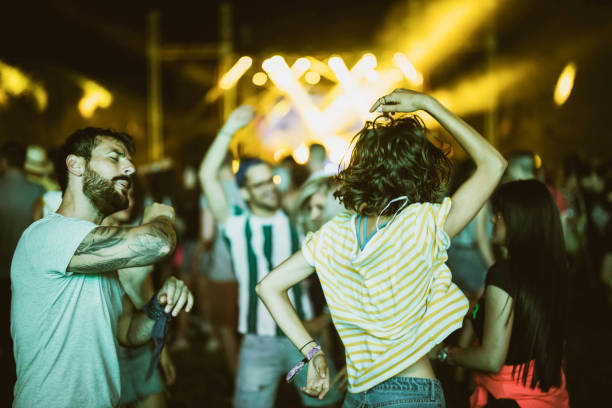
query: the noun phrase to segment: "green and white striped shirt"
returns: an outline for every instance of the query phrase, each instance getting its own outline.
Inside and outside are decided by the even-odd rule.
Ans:
[[[272,269],[280,264],[299,249],[299,242],[297,233],[291,224],[288,216],[282,211],[278,211],[271,217],[259,217],[247,212],[242,214],[229,216],[223,225],[223,232],[228,242],[235,272],[239,285],[239,318],[238,331],[243,334],[272,335],[280,334],[278,327],[264,305],[258,297],[255,291],[256,284],[268,274]],[[306,292],[300,285],[296,285],[289,292],[290,299],[299,316],[303,319],[312,319],[312,307]]]

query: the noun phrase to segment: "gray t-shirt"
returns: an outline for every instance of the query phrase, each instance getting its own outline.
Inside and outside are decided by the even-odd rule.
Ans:
[[[13,258],[11,269],[12,295],[11,318],[11,331],[17,368],[14,407],[109,407],[118,405],[120,397],[120,375],[117,353],[117,323],[122,310],[123,289],[120,285],[116,272],[90,275],[69,273],[66,269],[74,253],[86,235],[98,225],[87,221],[66,217],[52,213],[28,227],[20,239]]]

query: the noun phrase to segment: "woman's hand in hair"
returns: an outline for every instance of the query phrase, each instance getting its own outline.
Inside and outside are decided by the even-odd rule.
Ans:
[[[430,96],[419,92],[406,89],[395,89],[393,92],[378,99],[370,109],[370,112],[378,111],[379,112],[397,112],[410,113],[422,109],[426,109],[427,103],[431,98]]]

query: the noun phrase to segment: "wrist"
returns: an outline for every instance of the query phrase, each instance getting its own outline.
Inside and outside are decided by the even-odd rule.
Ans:
[[[233,136],[235,132],[235,130],[230,129],[223,127],[219,130],[218,135],[218,137],[223,137],[229,139],[231,139]]]
[[[431,111],[436,109],[439,105],[439,102],[432,96],[427,94],[423,94],[423,97],[421,103],[421,109],[426,111],[430,113]]]

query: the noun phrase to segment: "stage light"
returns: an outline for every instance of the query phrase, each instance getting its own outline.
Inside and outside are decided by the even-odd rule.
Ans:
[[[252,78],[252,82],[257,86],[264,86],[268,79],[267,75],[263,72],[259,72],[255,73]]]
[[[319,83],[321,78],[320,74],[314,71],[310,71],[306,73],[305,78],[306,82],[311,85],[315,85]]]
[[[406,55],[400,52],[396,52],[393,57],[393,62],[401,71],[407,80],[413,84],[417,86],[421,86],[423,82],[423,77],[414,67],[406,56]]]
[[[554,101],[557,106],[561,106],[566,102],[570,95],[572,91],[574,83],[576,72],[576,67],[575,63],[571,62],[566,65],[564,69],[560,75],[557,82],[554,93]]]
[[[236,174],[238,171],[240,167],[240,161],[235,159],[233,159],[232,162],[232,170],[233,174]]]
[[[292,66],[291,69],[296,79],[298,79],[311,67],[311,63],[310,62],[307,58],[301,57],[296,60]]]
[[[224,90],[231,89],[244,74],[250,68],[252,64],[252,58],[247,56],[243,56],[234,64],[230,70],[223,75],[219,83],[219,87]]]
[[[281,56],[276,55],[264,61],[262,66],[276,86],[282,91],[286,93],[295,105],[297,110],[311,131],[315,134],[319,134],[324,133],[327,125],[321,113],[311,100],[308,94],[302,87],[285,61]]]
[[[86,118],[90,118],[97,108],[108,108],[111,104],[113,100],[111,93],[100,85],[90,80],[81,80],[81,86],[84,92],[83,96],[78,103],[78,108],[82,116]]]
[[[282,180],[281,176],[277,174],[273,176],[272,180],[275,185],[280,185]]]
[[[365,120],[369,115],[369,107],[361,89],[358,86],[353,75],[352,76],[341,57],[336,56],[329,59],[328,64],[338,79],[340,83],[345,89],[350,98],[351,103],[353,104],[362,120]]]
[[[293,151],[292,155],[297,164],[303,165],[306,164],[309,158],[309,150],[307,146],[303,143],[302,143]]]
[[[377,60],[375,55],[371,53],[367,53],[362,56],[361,61],[364,65],[365,68],[371,70],[375,69],[377,66]]]
[[[365,77],[367,81],[373,83],[377,82],[380,78],[380,74],[376,71],[375,70],[371,70],[367,72],[366,71]]]
[[[542,161],[541,157],[537,154],[534,154],[534,165],[536,169],[540,169],[542,166]]]
[[[48,100],[47,94],[43,86],[37,83],[27,75],[19,70],[19,69],[3,63],[0,60],[0,94],[0,103],[7,104],[8,102],[8,96],[19,96],[22,94],[29,94],[34,97],[37,103],[37,107],[39,111],[43,111],[46,109]]]

